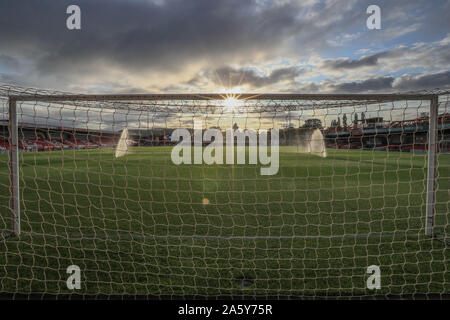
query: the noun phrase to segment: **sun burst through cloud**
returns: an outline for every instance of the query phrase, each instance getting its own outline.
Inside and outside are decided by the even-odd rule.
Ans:
[[[232,113],[236,112],[239,107],[243,105],[244,101],[239,99],[235,96],[228,96],[223,100],[223,104],[222,102],[224,112]]]

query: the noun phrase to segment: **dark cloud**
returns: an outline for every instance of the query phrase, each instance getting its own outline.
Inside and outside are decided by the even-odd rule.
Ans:
[[[366,31],[365,24],[369,0],[353,1],[318,1],[204,0],[77,0],[75,3],[81,7],[82,30],[70,31],[66,28],[66,8],[74,2],[70,0],[1,0],[0,5],[0,81],[72,91],[106,91],[125,92],[132,90],[137,92],[160,91],[170,87],[179,90],[190,89],[208,79],[217,83],[217,75],[222,76],[226,85],[230,73],[237,75],[235,80],[254,88],[264,88],[282,82],[291,83],[304,70],[290,66],[278,69],[267,75],[255,71],[254,66],[266,67],[281,60],[298,61],[326,52],[328,57],[334,57],[327,40],[339,38],[344,34],[362,34],[357,40],[364,48],[375,49],[371,44],[388,33],[391,27],[407,27],[415,16],[425,26],[435,28],[433,42],[443,34],[437,35],[436,26],[449,24],[445,9],[449,6],[444,0],[437,0],[430,6],[427,1],[400,0],[396,1],[379,0],[386,17],[383,21],[383,29],[376,32]],[[376,67],[387,61],[399,61],[408,48],[399,48],[356,59],[338,58],[324,60],[323,71],[357,71],[364,67]],[[434,70],[447,68],[450,58],[448,45],[418,54],[413,63]],[[342,83],[343,89],[350,90],[358,85],[364,87],[364,82]],[[386,79],[380,79],[366,85],[387,87]],[[396,45],[382,41],[382,46],[388,48]],[[216,70],[216,75],[207,70]]]
[[[18,69],[20,64],[18,60],[10,56],[4,54],[0,54],[0,67],[8,69]]]
[[[418,75],[414,76],[410,75],[404,75],[395,80],[394,85],[395,88],[401,90],[407,89],[408,90],[435,89],[433,88],[446,88],[450,87],[450,71],[438,72],[440,73]]]
[[[329,85],[329,90],[340,93],[366,93],[368,92],[390,90],[392,89],[392,85],[395,79],[392,77],[375,77],[362,81],[348,82],[336,84]]]
[[[350,25],[365,22],[365,3],[345,4],[322,1],[307,4],[300,1],[220,0],[197,0],[193,1],[177,0],[154,1],[150,0],[79,0],[75,3],[81,7],[82,30],[72,31],[66,29],[66,7],[74,2],[70,0],[1,0],[0,5],[0,52],[29,62],[28,69],[22,74],[30,80],[30,75],[41,84],[45,81],[50,85],[60,86],[69,83],[77,87],[92,87],[124,74],[131,82],[130,87],[141,86],[146,77],[151,78],[145,82],[162,86],[176,85],[176,82],[161,84],[162,77],[189,72],[184,79],[179,77],[178,84],[207,67],[212,70],[224,65],[252,66],[253,62],[279,58],[306,58],[311,53],[328,48],[326,38],[339,35]]]
[[[247,85],[254,88],[259,88],[279,83],[279,82],[288,81],[293,82],[297,76],[306,72],[304,69],[293,67],[289,67],[274,69],[269,75],[260,75],[255,70],[243,68],[238,69],[227,66],[216,69],[217,70],[202,72],[186,83],[190,85],[198,85],[205,81],[211,81],[220,86],[227,88],[243,85]]]
[[[320,66],[323,70],[349,71],[367,67],[378,67],[387,66],[396,68],[397,70],[401,68],[421,67],[428,68],[448,67],[450,64],[450,42],[441,41],[440,43],[425,43],[413,45],[411,47],[403,46],[399,46],[392,49],[384,51],[357,59],[352,60],[347,58],[343,58],[325,59]]]
[[[396,78],[390,76],[382,77],[375,77],[367,79],[368,80],[341,83],[329,83],[323,85],[327,90],[339,93],[361,93],[380,92],[378,93],[397,91],[408,91],[441,88],[450,88],[450,71],[444,71],[431,74],[415,75],[406,75]]]
[[[31,0],[3,0],[0,4],[2,15],[0,38],[0,50],[10,52],[19,51],[34,56],[37,71],[43,74],[97,72],[104,64],[132,72],[138,72],[152,70],[162,70],[168,72],[185,68],[187,64],[202,59],[209,59],[214,64],[218,61],[251,59],[252,54],[261,54],[269,56],[280,49],[284,38],[295,35],[303,23],[296,19],[298,12],[296,5],[289,3],[277,6],[266,6],[258,5],[256,0],[245,1],[239,0],[197,0],[193,1],[175,0],[166,0],[159,4],[151,1],[80,0],[76,3],[81,7],[82,29],[77,31],[66,30],[66,7],[74,1],[58,0],[43,0],[38,2]]]
[[[373,54],[375,55],[366,56],[361,58],[357,60],[351,60],[346,58],[328,59],[324,60],[322,67],[336,70],[341,69],[355,69],[363,67],[372,66],[376,66],[378,62],[379,57],[384,54]]]

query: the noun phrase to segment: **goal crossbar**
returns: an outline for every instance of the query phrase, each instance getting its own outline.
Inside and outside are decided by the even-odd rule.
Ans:
[[[432,100],[437,94],[371,94],[254,94],[250,93],[244,94],[226,94],[213,93],[209,94],[118,94],[103,94],[71,95],[60,94],[52,95],[31,94],[23,95],[9,95],[10,101],[33,101],[46,102],[69,101],[122,101],[145,100],[221,100],[231,96],[237,99],[246,100],[313,100],[317,101],[324,100],[347,100],[360,101],[369,100],[382,102],[383,101],[418,100]]]

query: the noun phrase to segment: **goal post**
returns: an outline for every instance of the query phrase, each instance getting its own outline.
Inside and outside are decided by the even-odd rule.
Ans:
[[[13,99],[9,99],[9,120],[8,124],[9,134],[9,144],[10,148],[9,153],[10,185],[10,205],[12,213],[12,234],[19,236],[21,231],[20,224],[20,203],[19,180],[19,154],[18,133],[19,135],[18,124],[16,102],[17,101]]]
[[[435,189],[436,185],[436,175],[437,153],[437,145],[436,143],[437,139],[439,98],[437,95],[433,95],[430,100],[429,124],[428,135],[428,162],[427,185],[427,194],[426,217],[426,235],[431,237],[435,234],[433,229],[435,216],[435,209],[436,193]]]

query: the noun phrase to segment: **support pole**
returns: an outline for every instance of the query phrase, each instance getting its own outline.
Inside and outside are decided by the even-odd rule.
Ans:
[[[428,162],[427,185],[426,221],[425,230],[427,236],[433,237],[433,232],[435,212],[435,198],[436,176],[437,150],[436,139],[437,141],[438,103],[438,95],[431,97],[430,104],[429,129],[428,130]]]
[[[18,124],[17,115],[16,100],[9,98],[9,142],[10,148],[9,153],[10,175],[10,205],[12,213],[12,230],[13,234],[17,236],[20,235],[21,228],[20,227],[20,215],[19,180],[19,162],[18,153],[19,149],[18,140]]]

